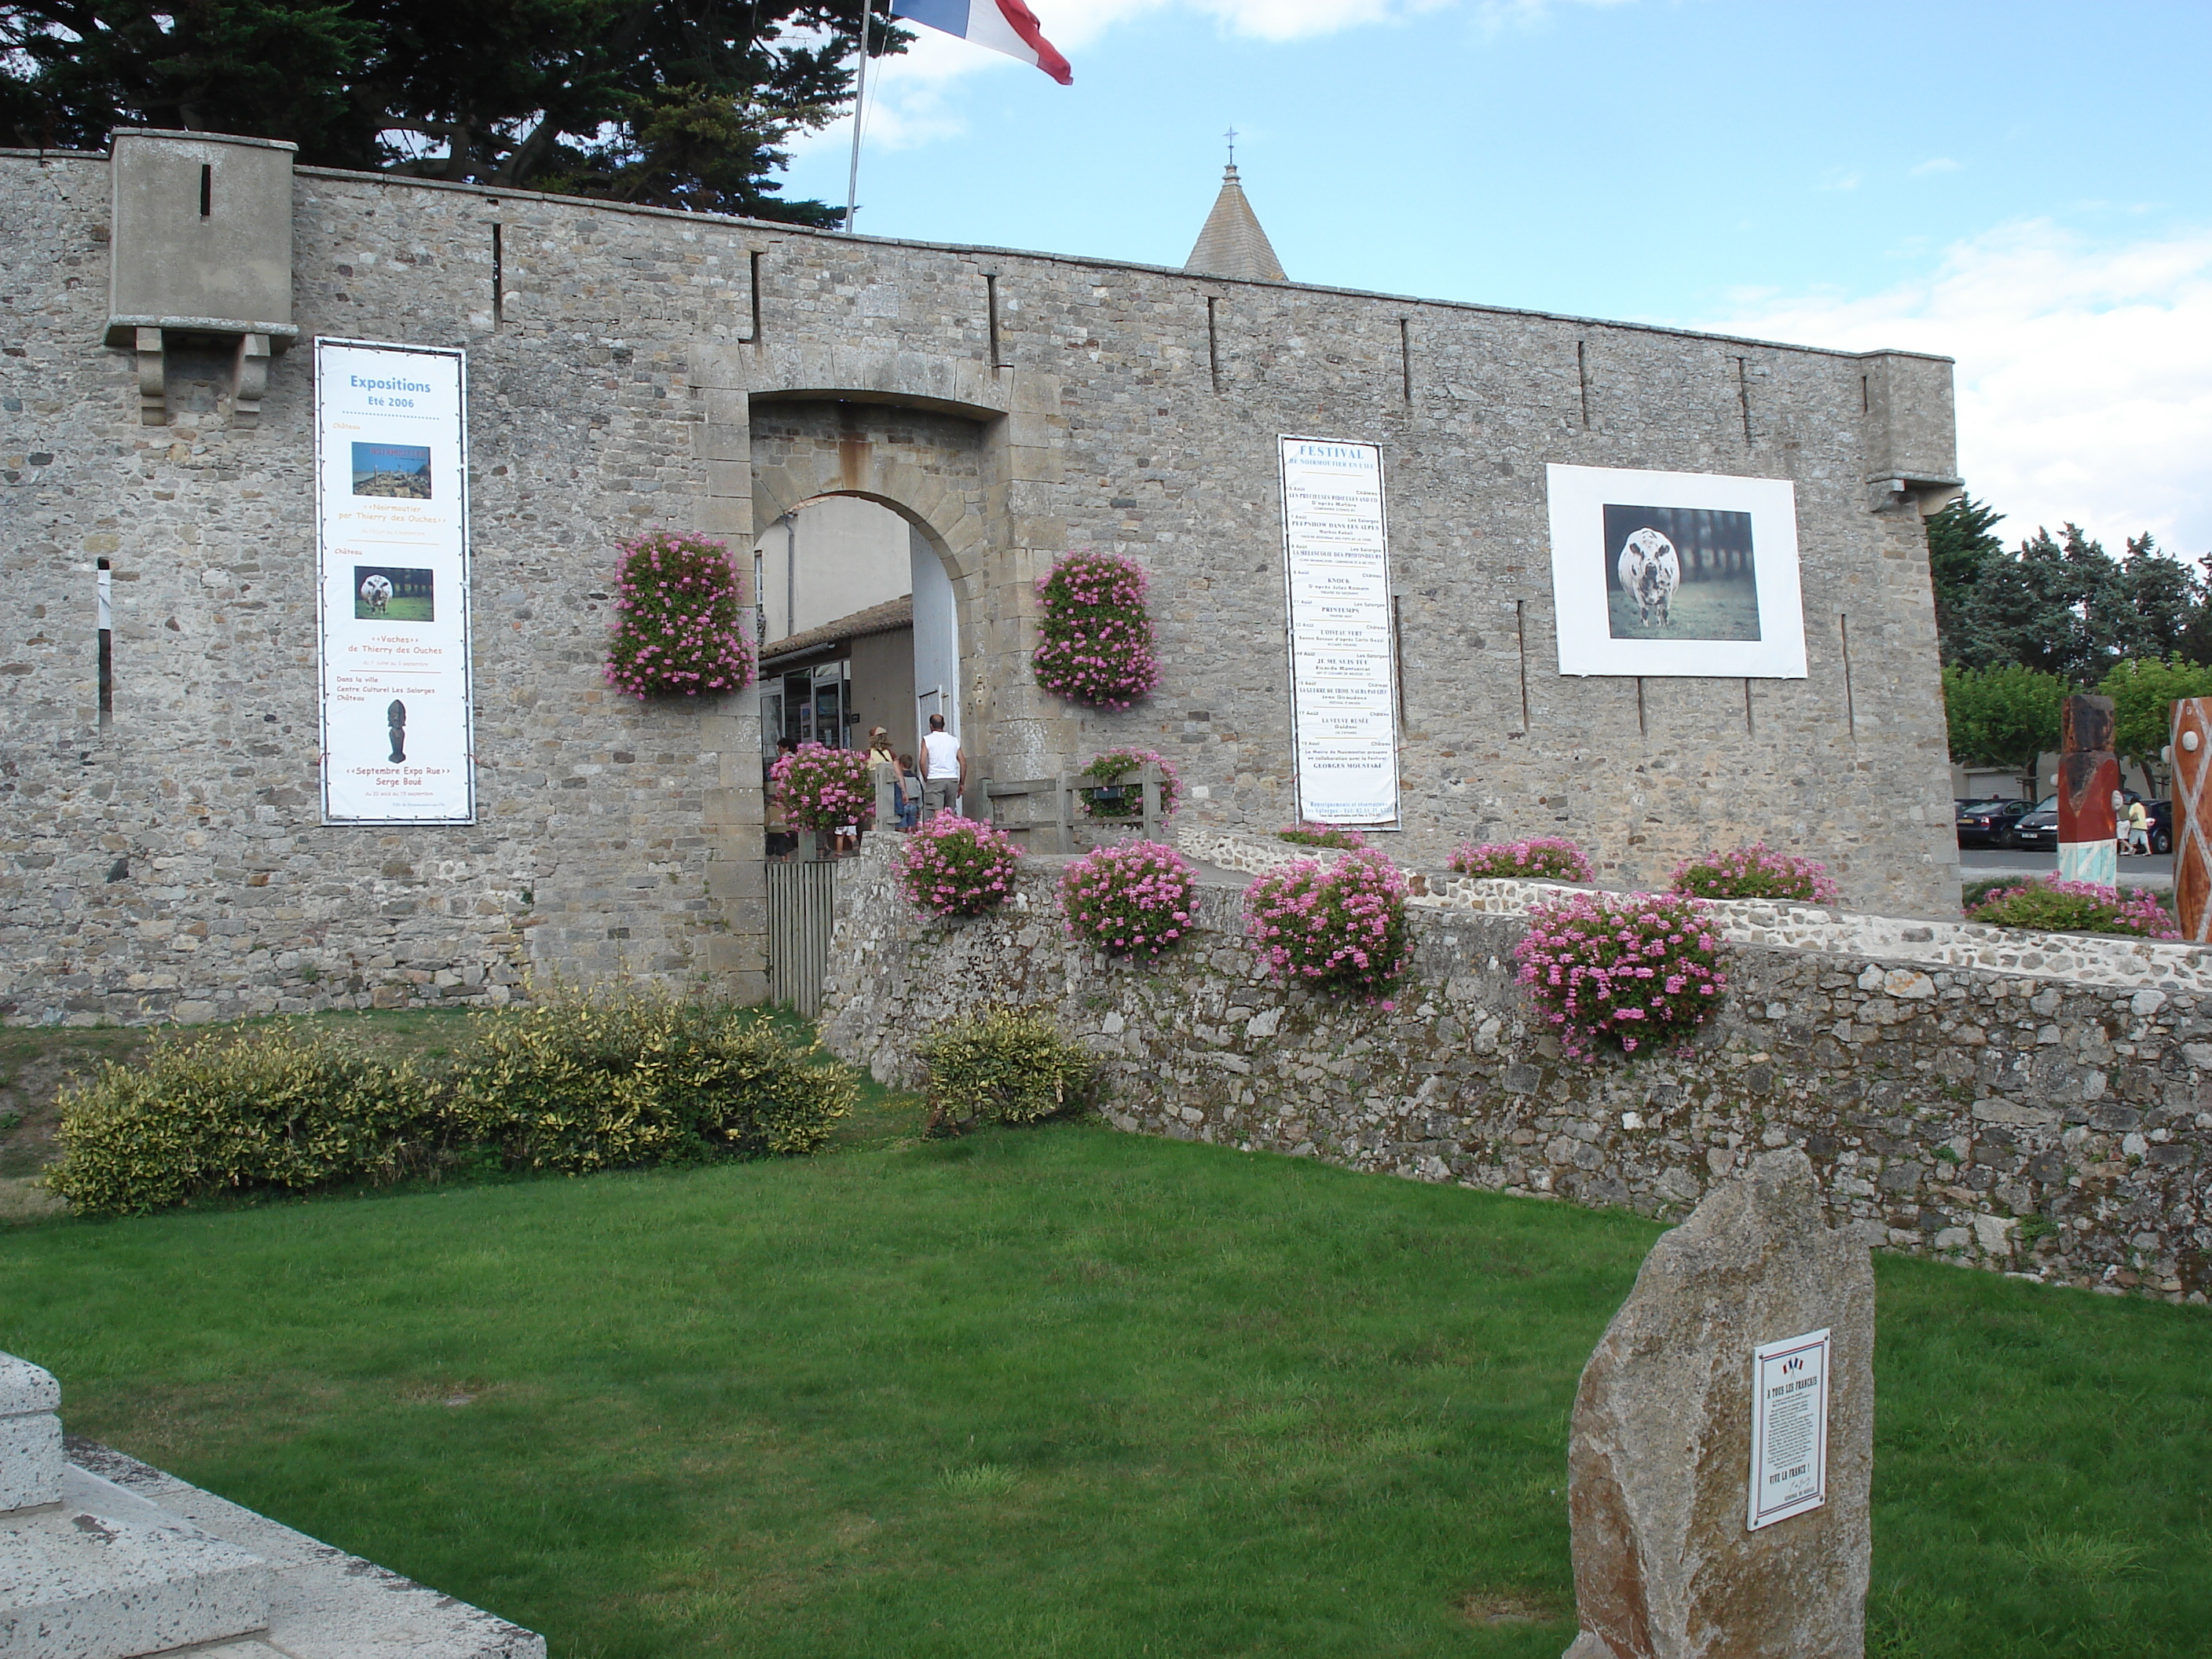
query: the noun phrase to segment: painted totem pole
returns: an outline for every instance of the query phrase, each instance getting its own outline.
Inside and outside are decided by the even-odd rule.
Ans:
[[[2113,749],[2116,708],[2111,698],[2076,694],[2063,699],[2058,782],[2058,878],[2112,887],[2117,883],[2115,795],[2118,788],[2118,766]]]
[[[2170,758],[2172,774],[2173,890],[2182,939],[2194,942],[2208,942],[2208,925],[2212,925],[2212,697],[2179,700],[2172,708]]]

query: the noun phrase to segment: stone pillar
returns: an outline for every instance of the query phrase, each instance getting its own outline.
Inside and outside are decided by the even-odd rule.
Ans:
[[[11,1355],[0,1354],[0,1513],[61,1502],[64,1457],[63,1434],[58,1413],[60,1390],[52,1373]]]
[[[1826,1226],[1810,1160],[1794,1147],[1759,1156],[1746,1177],[1716,1187],[1682,1225],[1660,1239],[1582,1374],[1572,1417],[1569,1488],[1579,1633],[1565,1659],[1863,1659],[1864,1601],[1869,1577],[1875,1297],[1866,1243]],[[1805,1387],[1824,1378],[1825,1420]],[[1764,1424],[1767,1458],[1755,1463],[1754,1438]],[[1802,1340],[1825,1334],[1824,1352]]]
[[[2063,703],[2058,786],[2058,874],[2061,879],[2112,886],[2117,883],[2116,822],[2112,799],[2119,787],[2118,761],[2113,750],[2116,711],[2112,699],[2087,695],[2069,696]]]
[[[2212,942],[2212,697],[2179,700],[2172,707],[2170,725],[2172,803],[2173,890],[2182,938],[2195,943]]]

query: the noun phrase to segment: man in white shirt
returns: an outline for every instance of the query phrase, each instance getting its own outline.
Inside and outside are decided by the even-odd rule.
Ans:
[[[926,811],[925,823],[939,811],[955,808],[966,787],[966,761],[957,739],[946,731],[945,717],[939,714],[930,715],[929,730],[922,740],[923,802]]]

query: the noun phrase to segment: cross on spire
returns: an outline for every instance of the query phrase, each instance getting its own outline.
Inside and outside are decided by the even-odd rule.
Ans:
[[[1233,170],[1235,167],[1235,143],[1238,135],[1237,130],[1232,126],[1225,132],[1228,148],[1228,166]]]

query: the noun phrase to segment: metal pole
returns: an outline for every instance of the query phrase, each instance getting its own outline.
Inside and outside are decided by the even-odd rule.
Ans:
[[[860,160],[871,15],[873,0],[860,0],[860,49],[857,76],[854,140],[848,177],[848,196],[842,231],[851,234],[857,209],[857,179]]]

